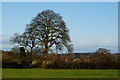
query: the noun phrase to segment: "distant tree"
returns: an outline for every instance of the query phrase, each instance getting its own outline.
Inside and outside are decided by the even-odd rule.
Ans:
[[[105,48],[99,48],[96,52],[98,53],[109,54],[110,52],[111,51]]]
[[[60,14],[53,12],[55,11],[49,10],[45,10],[40,13],[39,13],[35,18],[34,17],[29,25],[28,23],[25,31],[22,35],[15,34],[15,36],[11,38],[11,42],[13,43],[17,43],[21,45],[21,46],[30,47],[32,52],[33,49],[36,45],[41,46],[43,50],[43,54],[46,55],[48,54],[52,46],[56,47],[56,50],[60,51],[63,50],[63,47],[66,47],[68,51],[68,52],[72,52],[73,49],[72,46],[70,38],[68,34],[69,30],[67,28],[65,23],[60,15]]]

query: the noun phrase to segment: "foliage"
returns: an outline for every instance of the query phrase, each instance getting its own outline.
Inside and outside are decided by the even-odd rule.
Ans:
[[[77,58],[73,55],[75,54],[50,54],[46,56],[42,55],[35,55],[37,54],[32,55],[26,54],[28,55],[24,56],[19,53],[18,54],[10,52],[4,51],[2,53],[3,58],[2,56],[2,65],[3,63],[2,67],[5,68],[38,68],[55,69],[118,69],[120,68],[119,63],[119,58],[118,58],[120,55],[118,54],[111,54],[95,53],[90,53],[89,55],[85,55],[88,53],[82,54],[81,54],[79,58]]]
[[[99,51],[101,52],[99,52],[97,51],[93,53],[83,53],[79,54],[81,53],[67,54],[53,54],[55,53],[47,55],[39,54],[41,55],[36,54],[32,54],[32,55],[27,54],[24,56],[23,54],[19,53],[15,53],[7,51],[2,51],[3,57],[3,61],[2,59],[3,66],[1,67],[6,68],[35,68],[52,69],[118,69],[120,68],[119,64],[120,64],[119,60],[120,56],[120,54],[112,54]]]

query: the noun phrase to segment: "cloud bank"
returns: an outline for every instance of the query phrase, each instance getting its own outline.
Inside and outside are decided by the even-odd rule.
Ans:
[[[99,39],[93,38],[95,39],[84,38],[76,39],[72,39],[72,43],[74,48],[74,52],[94,52],[99,48],[106,48],[110,50],[112,51],[110,52],[118,52],[118,43],[117,39],[111,38],[113,37],[109,37],[107,38]],[[10,40],[10,37],[6,36],[4,36],[0,35],[0,43],[1,41],[0,45],[2,45],[2,47],[0,47],[0,49],[5,50],[11,50],[12,47],[16,45],[11,44],[9,40]]]

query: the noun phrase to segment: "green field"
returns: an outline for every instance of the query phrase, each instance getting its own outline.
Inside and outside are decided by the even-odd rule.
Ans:
[[[2,69],[2,77],[5,78],[118,78],[118,70],[94,70],[78,69]]]

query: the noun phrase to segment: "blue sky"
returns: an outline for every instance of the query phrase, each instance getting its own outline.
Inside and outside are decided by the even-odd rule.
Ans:
[[[2,5],[2,32],[4,32],[0,35],[2,38],[3,43],[2,43],[4,51],[5,50],[10,50],[10,47],[11,49],[13,45],[10,44],[9,40],[13,35],[13,34],[17,32],[22,33],[24,32],[26,26],[25,25],[29,23],[30,23],[31,19],[33,18],[40,12],[47,9],[50,9],[56,12],[56,13],[60,13],[63,18],[63,19],[66,23],[68,29],[69,27],[71,39],[74,46],[74,52],[91,52],[95,51],[99,48],[106,48],[111,50],[111,52],[117,52],[118,40],[118,3],[116,2],[27,2],[21,3],[23,2],[3,2]]]

